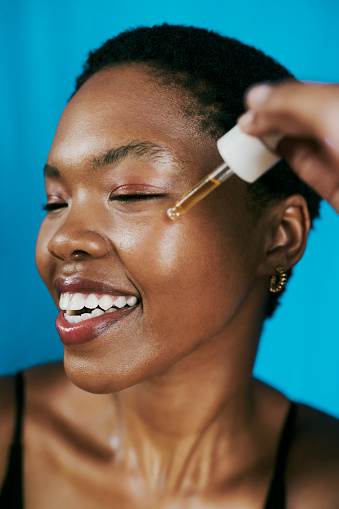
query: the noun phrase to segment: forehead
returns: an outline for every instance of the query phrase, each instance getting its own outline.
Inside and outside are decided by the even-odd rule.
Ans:
[[[116,67],[101,71],[92,76],[79,90],[70,101],[62,114],[52,148],[53,155],[57,157],[60,147],[67,148],[67,156],[73,159],[85,156],[86,152],[93,154],[99,150],[104,151],[114,144],[118,145],[135,140],[146,139],[168,145],[174,150],[184,152],[186,158],[205,157],[206,153],[215,160],[219,158],[215,141],[198,130],[198,120],[184,114],[183,107],[185,92],[173,87],[164,86],[142,65],[121,65]]]
[[[152,76],[147,67],[137,64],[125,64],[108,69],[102,70],[90,77],[73,97],[66,110],[78,110],[80,106],[82,111],[92,115],[99,112],[106,118],[105,114],[117,116],[123,112],[124,117],[139,118],[140,114],[151,122],[158,122],[170,113],[172,117],[178,116],[182,117],[180,105],[180,95],[179,91],[162,86],[159,80]]]

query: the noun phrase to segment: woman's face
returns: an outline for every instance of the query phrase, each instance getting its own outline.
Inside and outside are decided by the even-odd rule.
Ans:
[[[165,371],[204,344],[231,341],[236,315],[250,313],[249,295],[255,280],[263,233],[259,227],[254,228],[245,186],[235,177],[175,222],[168,218],[166,212],[183,193],[221,162],[214,141],[200,133],[196,122],[183,114],[182,106],[186,94],[160,86],[141,66],[121,66],[95,74],[87,81],[71,100],[62,115],[46,166],[46,187],[48,204],[52,206],[42,224],[37,244],[36,257],[38,269],[58,308],[60,293],[76,294],[79,303],[93,294],[99,299],[106,295],[104,301],[117,311],[94,317],[88,308],[86,319],[72,324],[60,313],[57,319],[57,327],[65,347],[65,367],[70,377],[76,384],[94,392],[114,391],[134,384]],[[125,307],[121,297],[133,297]]]

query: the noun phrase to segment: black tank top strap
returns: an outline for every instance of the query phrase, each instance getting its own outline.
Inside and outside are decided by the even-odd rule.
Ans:
[[[297,403],[292,402],[284,424],[279,443],[274,470],[273,474],[264,509],[285,509],[286,505],[286,498],[285,475],[288,459],[294,431],[297,413]]]
[[[24,381],[22,372],[21,371],[16,374],[15,379],[15,385],[16,407],[16,420],[14,438],[13,442],[22,444],[22,432],[23,424],[24,402]]]
[[[15,426],[13,440],[11,445],[7,472],[0,497],[0,507],[5,509],[23,509],[23,478],[22,471],[23,453],[22,438],[23,426],[24,404],[24,380],[22,372],[18,372],[15,377],[15,387],[16,413]]]

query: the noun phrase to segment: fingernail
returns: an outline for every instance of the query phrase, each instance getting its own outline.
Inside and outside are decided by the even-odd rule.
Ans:
[[[262,104],[263,103],[269,98],[272,93],[273,88],[272,87],[272,86],[265,84],[261,84],[263,85],[258,85],[251,88],[247,94],[247,101],[250,106],[250,107]]]
[[[253,123],[254,119],[254,114],[252,111],[248,111],[242,115],[238,120],[238,124],[241,125],[239,126],[245,128],[249,126]]]

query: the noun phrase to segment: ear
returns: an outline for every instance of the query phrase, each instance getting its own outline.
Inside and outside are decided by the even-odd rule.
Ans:
[[[268,211],[267,220],[267,233],[263,258],[258,268],[258,276],[271,275],[275,273],[275,269],[278,265],[282,265],[286,271],[294,266],[300,259],[304,253],[311,224],[307,204],[303,196],[299,195],[291,195],[285,199],[273,204]]]

